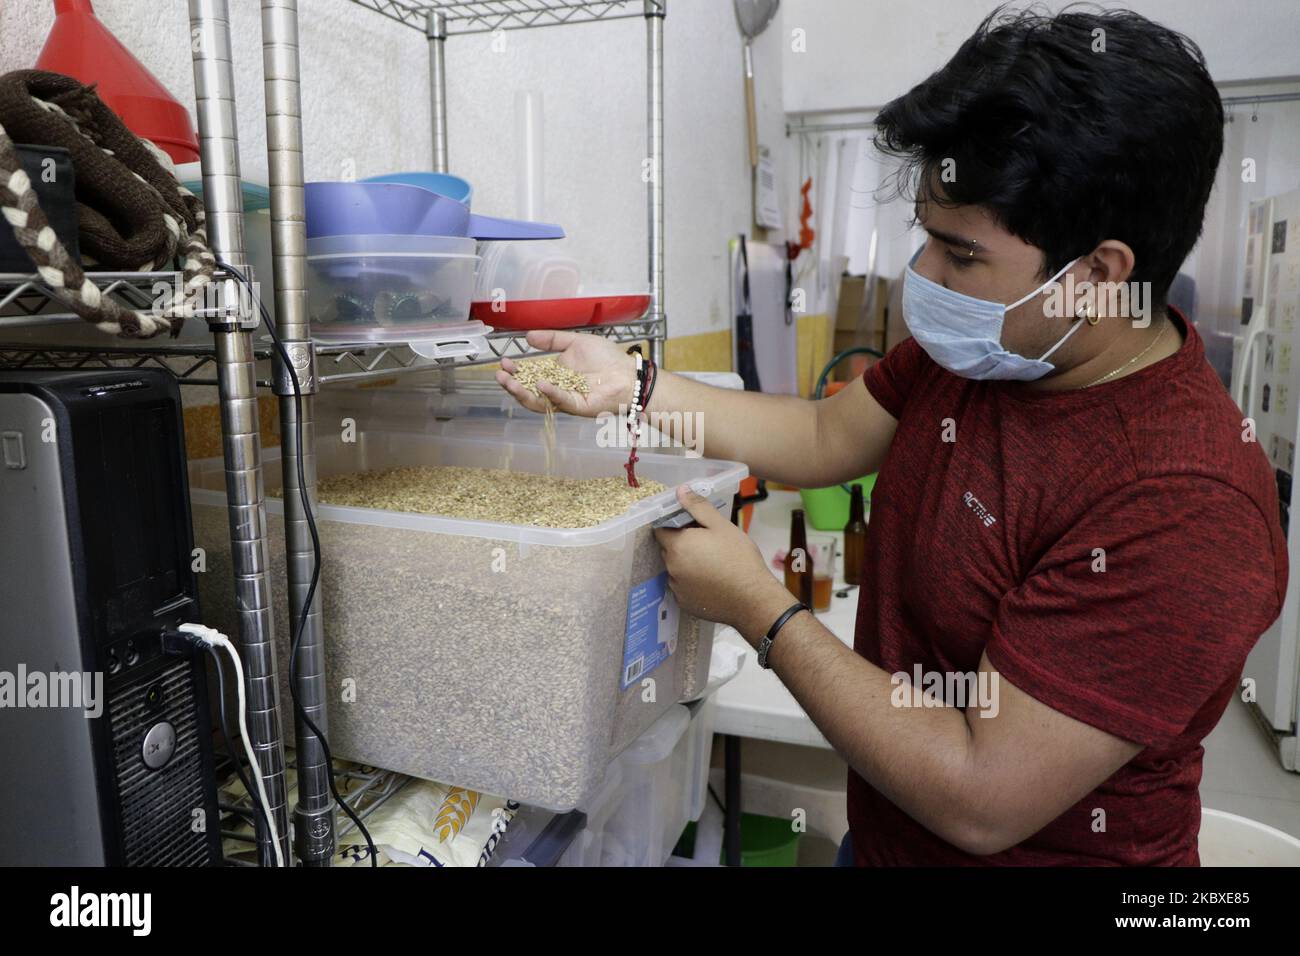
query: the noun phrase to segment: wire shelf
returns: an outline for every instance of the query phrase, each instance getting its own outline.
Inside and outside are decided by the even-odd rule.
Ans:
[[[33,319],[39,319],[41,325],[63,322],[85,322],[78,316],[67,311],[67,306],[58,299],[52,289],[36,274],[0,273],[0,332],[6,328],[33,325]],[[96,285],[101,294],[132,310],[152,310],[164,295],[182,286],[183,274],[175,271],[155,272],[86,272],[86,277]],[[194,317],[199,320],[208,320],[226,315],[238,319],[239,302],[233,301],[223,308],[216,303],[195,311]],[[211,288],[220,291],[219,280],[231,278],[219,272]]]
[[[183,385],[218,385],[217,377],[203,377],[204,372],[215,373],[217,358],[212,346],[176,347],[159,347],[146,349],[113,347],[94,348],[20,344],[0,344],[0,370],[41,369],[75,370],[80,369],[128,369],[159,368],[169,372]],[[271,358],[270,350],[260,350],[254,354],[259,359]],[[271,388],[270,379],[257,381],[258,387]]]
[[[214,373],[217,361],[212,345],[140,349],[125,347],[81,347],[23,344],[0,344],[0,369],[111,369],[160,368],[172,373],[182,385],[217,385],[216,377],[203,377],[203,372]],[[472,358],[429,359],[417,354],[406,343],[365,348],[317,344],[318,379],[322,384],[382,378],[401,373],[489,364],[503,357],[518,357],[544,354],[528,345],[525,332],[493,332],[486,337],[489,351]],[[620,343],[647,340],[663,334],[663,317],[580,329],[583,333],[600,335]],[[271,347],[260,347],[253,352],[257,360],[271,359],[273,354]],[[272,381],[258,379],[258,387],[272,388]]]
[[[487,337],[489,351],[472,358],[453,358],[429,359],[415,353],[407,344],[395,344],[365,348],[317,344],[317,379],[323,384],[385,377],[394,374],[444,368],[473,366],[493,363],[504,357],[515,357],[544,354],[528,346],[524,331],[492,332]],[[662,335],[663,318],[579,329],[583,333],[600,335],[618,342],[634,342]]]
[[[447,35],[460,35],[619,19],[640,18],[645,16],[645,3],[641,0],[467,0],[463,2],[423,2],[419,0],[352,0],[350,1],[412,28],[425,32],[429,13],[440,13],[444,19]],[[654,5],[662,5],[660,0],[653,0]]]

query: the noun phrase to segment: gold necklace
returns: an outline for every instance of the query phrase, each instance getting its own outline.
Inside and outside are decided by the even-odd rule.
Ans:
[[[1091,382],[1084,386],[1085,388],[1094,386],[1110,379],[1124,371],[1137,362],[1152,350],[1162,337],[1164,332],[1171,322],[1168,319],[1148,346],[1121,366]]]

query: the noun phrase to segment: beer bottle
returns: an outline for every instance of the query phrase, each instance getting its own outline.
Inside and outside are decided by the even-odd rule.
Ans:
[[[811,610],[814,606],[813,583],[813,560],[808,548],[805,521],[805,512],[801,509],[797,509],[792,512],[790,542],[785,561],[784,577],[785,587]]]
[[[867,526],[864,515],[864,497],[861,485],[855,483],[851,488],[851,495],[849,519],[844,529],[844,580],[847,585],[861,585],[865,558]]]

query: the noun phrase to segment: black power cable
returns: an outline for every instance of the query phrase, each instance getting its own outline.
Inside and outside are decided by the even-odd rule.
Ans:
[[[319,581],[321,562],[320,540],[308,495],[303,458],[302,403],[301,384],[268,311],[246,274],[217,258],[217,265],[239,280],[252,298],[257,301],[262,319],[269,332],[278,355],[290,377],[294,391],[298,481],[301,503],[313,542],[313,568],[309,588],[302,606],[300,617],[291,640],[289,685],[290,693],[296,716],[319,741],[329,769],[328,778],[331,795],[365,839],[370,855],[371,867],[377,867],[377,850],[369,833],[360,818],[339,794],[334,777],[333,760],[326,738],[306,713],[299,700],[296,687],[296,672],[297,650],[304,631]]]

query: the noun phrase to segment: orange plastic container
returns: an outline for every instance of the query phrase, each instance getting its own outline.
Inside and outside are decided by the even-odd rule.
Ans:
[[[71,76],[84,84],[95,84],[100,97],[135,134],[158,145],[178,164],[199,161],[199,145],[189,112],[130,52],[96,17],[90,0],[54,0],[56,18],[34,68]]]
[[[741,480],[740,489],[740,494],[747,497],[753,495],[757,492],[758,484],[758,479],[753,476],[749,476]],[[754,504],[746,504],[741,510],[742,524],[743,530],[748,533],[753,516]]]

